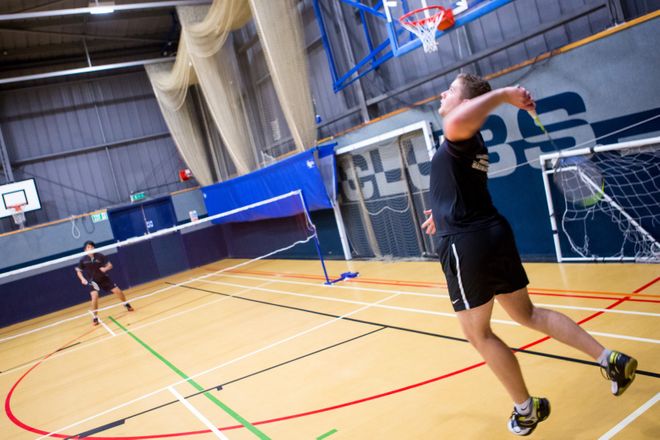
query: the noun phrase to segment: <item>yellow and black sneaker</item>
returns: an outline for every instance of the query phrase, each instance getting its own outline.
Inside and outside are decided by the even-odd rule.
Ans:
[[[622,395],[634,380],[638,363],[636,359],[616,351],[612,351],[607,358],[607,366],[600,366],[604,376],[611,381],[611,392],[616,396]]]
[[[517,411],[515,407],[508,422],[508,427],[509,431],[516,435],[523,436],[530,435],[536,428],[539,423],[547,419],[551,411],[550,403],[547,398],[532,397],[529,414],[522,414]]]

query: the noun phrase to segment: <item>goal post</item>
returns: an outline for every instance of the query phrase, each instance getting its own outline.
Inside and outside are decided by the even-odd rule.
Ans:
[[[557,261],[630,261],[659,263],[660,257],[660,136],[608,145],[543,154],[539,157]]]

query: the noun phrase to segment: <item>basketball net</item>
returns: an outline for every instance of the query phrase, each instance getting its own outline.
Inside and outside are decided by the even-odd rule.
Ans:
[[[436,30],[448,28],[454,24],[452,10],[437,6],[431,6],[412,11],[402,16],[399,21],[404,28],[418,37],[422,43],[424,52],[428,53],[437,51],[438,45],[436,38]],[[423,15],[423,17],[416,19],[415,18]]]
[[[12,215],[15,224],[18,225],[20,229],[24,229],[25,227],[25,220],[26,222],[25,214],[23,211],[24,204],[18,204],[20,205],[15,205],[8,207],[14,211]]]

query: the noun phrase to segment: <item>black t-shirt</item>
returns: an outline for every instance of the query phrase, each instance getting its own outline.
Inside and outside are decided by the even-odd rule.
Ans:
[[[480,133],[476,133],[472,138],[462,141],[452,142],[445,139],[432,158],[430,181],[430,191],[432,210],[437,232],[441,236],[473,231],[487,228],[499,223],[503,219],[494,206],[487,188],[488,152]]]
[[[76,269],[82,272],[84,277],[89,281],[93,279],[94,281],[99,282],[108,278],[106,274],[99,270],[99,269],[107,264],[108,260],[106,256],[100,253],[94,253],[91,257],[87,255],[80,259]]]

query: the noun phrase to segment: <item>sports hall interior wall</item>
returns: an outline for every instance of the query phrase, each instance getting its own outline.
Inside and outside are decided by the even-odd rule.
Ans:
[[[16,178],[37,177],[44,210],[27,214],[29,226],[127,202],[131,192],[146,189],[153,196],[196,186],[195,181],[178,182],[175,171],[185,167],[173,144],[143,71],[133,71],[93,78],[51,81],[35,86],[0,89],[0,125]],[[657,18],[596,41],[493,79],[494,86],[520,83],[531,89],[545,109],[546,125],[567,147],[659,114],[654,72],[660,71],[657,57],[639,57],[634,54],[655,52],[654,41],[658,41]],[[308,2],[302,3],[315,106],[321,118],[319,137],[340,134],[364,122],[364,111],[371,120],[441,92],[458,71],[454,70],[407,91],[407,84],[425,74],[449,69],[459,61],[458,35],[450,34],[439,57],[427,58],[421,52],[408,55],[405,63],[393,63],[362,82],[366,102],[360,103],[354,87],[336,94],[332,92],[327,67]],[[490,181],[495,203],[511,221],[525,259],[547,259],[554,255],[538,169],[525,165]],[[291,145],[282,117],[280,138],[275,139],[272,121],[281,116],[277,103],[265,97],[275,95],[264,63],[255,62],[263,55],[249,27],[233,36],[246,77],[258,86],[247,106],[258,133],[257,148],[273,156],[288,153]],[[466,69],[488,75],[600,31],[612,23],[603,7],[542,35],[475,62]],[[468,34],[480,34],[479,43],[489,48],[539,26],[575,14],[577,9],[594,7],[597,2],[559,1],[552,5],[539,0],[515,3],[536,13],[516,9],[516,20],[503,9],[467,27]],[[43,278],[31,286],[2,285],[3,310],[0,325],[26,317],[24,308],[32,306],[37,314],[89,299],[72,273],[70,264],[47,283]],[[533,159],[540,149],[528,144],[529,138],[542,139],[519,114],[505,109],[488,120],[493,170],[503,169]],[[11,235],[16,245],[1,242],[3,264],[21,244],[23,261],[60,255],[80,246],[86,236],[101,242],[113,239],[101,223],[88,232],[82,228],[80,240],[69,239],[71,223],[62,223],[50,230]],[[416,107],[337,137],[340,147],[425,118],[433,122],[438,137],[440,125],[435,102]],[[619,137],[604,137],[602,144],[633,136],[645,137],[660,131],[657,119]],[[655,10],[644,2],[628,2],[629,16]],[[641,77],[630,76],[627,62],[633,55],[638,70],[651,73]],[[189,199],[177,212],[177,219],[184,219],[194,202]],[[190,238],[192,248],[200,248],[209,241],[201,235]],[[114,275],[119,283],[130,286],[129,273]],[[213,258],[226,255],[227,249],[221,246],[209,253]],[[10,219],[2,219],[0,232],[14,229]],[[330,215],[324,212],[329,235],[334,233]],[[53,289],[53,279],[60,281],[63,291]],[[9,291],[22,293],[5,303]],[[540,141],[535,144],[545,151],[550,147]],[[156,275],[159,269],[155,262],[149,271]],[[165,249],[177,249],[172,243],[163,243]]]
[[[653,50],[660,37],[657,12],[653,18],[617,32],[606,35],[572,49],[559,52],[540,61],[493,77],[490,81],[494,87],[520,84],[532,91],[537,103],[539,116],[555,142],[561,149],[579,145],[591,146],[595,137],[600,145],[656,136],[660,133],[660,111],[656,72],[660,71],[660,60],[656,57],[639,57],[640,53]],[[490,153],[489,185],[495,205],[511,222],[522,257],[528,261],[553,261],[555,256],[546,201],[538,161],[539,154],[556,151],[554,147],[526,113],[508,106],[497,109],[487,120],[482,132]],[[436,100],[432,106],[420,105],[334,138],[339,149],[422,120],[431,121],[436,141],[442,133]],[[352,159],[356,165],[361,185],[375,185],[377,189],[369,200],[376,200],[389,184],[399,165],[398,159],[389,165],[383,158],[388,154],[381,150],[375,153],[352,152]],[[617,249],[615,225],[601,227],[592,239]],[[415,164],[426,174],[426,186],[420,190],[428,192],[428,162]],[[633,62],[637,72],[645,72],[649,74],[632,75],[630,69]]]

